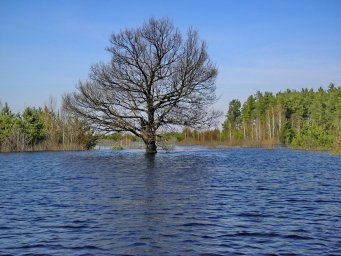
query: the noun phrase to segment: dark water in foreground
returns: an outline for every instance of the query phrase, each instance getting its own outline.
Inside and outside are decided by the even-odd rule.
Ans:
[[[323,154],[284,150],[230,149],[224,150],[175,151],[170,153],[158,153],[155,158],[146,157],[142,151],[120,152],[109,151],[42,153],[0,154],[0,255],[204,255],[252,255],[256,254],[341,255],[341,157]]]

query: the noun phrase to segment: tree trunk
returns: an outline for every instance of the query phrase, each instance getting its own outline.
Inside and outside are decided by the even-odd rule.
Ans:
[[[229,127],[229,132],[230,144],[232,140],[232,127],[230,122]]]
[[[272,112],[272,135],[274,139],[275,137],[275,121],[274,108],[273,107],[271,108]]]
[[[146,154],[156,154],[157,152],[157,147],[155,141],[156,140],[151,140],[147,142],[146,143]]]
[[[272,137],[271,122],[269,110],[267,112],[268,125],[269,139],[271,140]]]
[[[282,128],[282,111],[283,110],[279,109],[278,114],[278,142],[280,142],[280,135]]]

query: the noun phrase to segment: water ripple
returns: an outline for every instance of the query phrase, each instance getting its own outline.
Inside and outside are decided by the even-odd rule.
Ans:
[[[146,157],[142,151],[106,151],[0,154],[0,255],[231,255],[341,255],[341,158],[329,155],[280,149],[269,151],[254,149],[207,150],[200,148],[194,151],[188,148],[167,153],[160,152],[154,157]]]

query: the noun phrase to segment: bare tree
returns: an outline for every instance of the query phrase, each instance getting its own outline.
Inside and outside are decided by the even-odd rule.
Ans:
[[[209,109],[216,100],[214,81],[217,75],[217,69],[208,56],[206,43],[200,40],[196,31],[189,28],[185,40],[169,19],[156,20],[152,18],[140,28],[124,30],[111,36],[110,45],[106,50],[110,52],[112,56],[110,63],[100,63],[92,66],[88,80],[79,83],[76,92],[63,96],[64,107],[68,110],[91,123],[99,130],[107,132],[129,132],[141,138],[146,145],[146,153],[156,153],[156,138],[162,134],[163,128],[173,126],[197,127],[211,122],[219,114]]]

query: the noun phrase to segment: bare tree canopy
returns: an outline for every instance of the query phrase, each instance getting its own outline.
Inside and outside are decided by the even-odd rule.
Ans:
[[[141,27],[134,29],[126,29],[118,33],[111,34],[110,45],[106,50],[111,53],[112,58],[110,63],[99,63],[92,66],[88,80],[79,83],[76,92],[64,96],[64,107],[68,110],[91,123],[99,130],[107,132],[129,132],[141,138],[146,143],[146,152],[156,153],[156,137],[160,135],[164,127],[177,126],[197,127],[211,122],[217,112],[209,110],[216,100],[215,89],[215,79],[217,75],[217,69],[208,56],[206,43],[200,40],[196,31],[189,29],[184,39],[180,32],[169,19],[156,19],[152,18]]]

